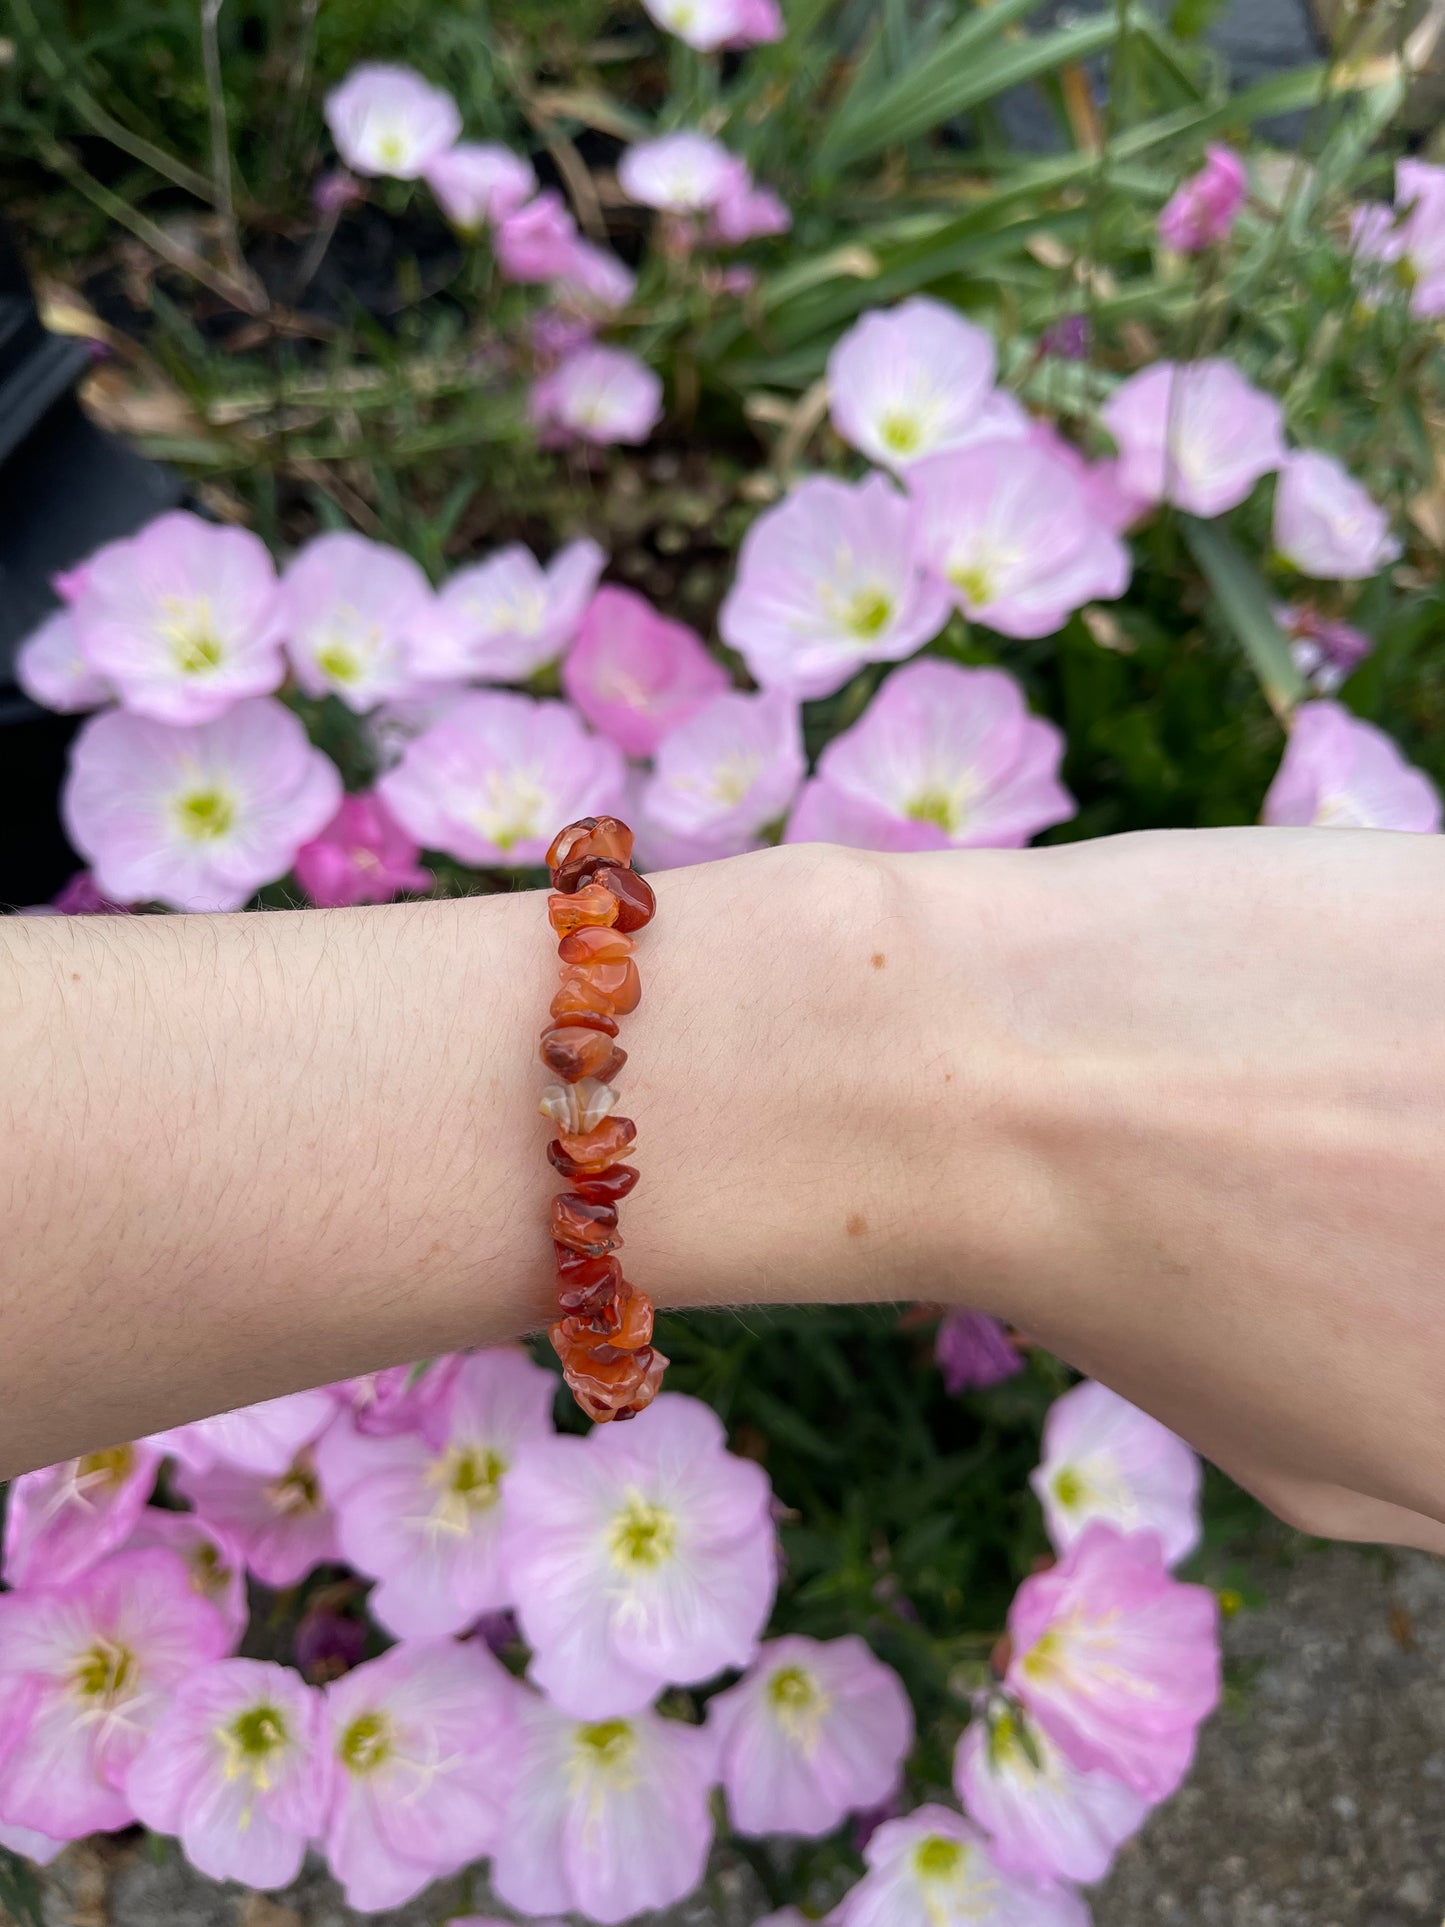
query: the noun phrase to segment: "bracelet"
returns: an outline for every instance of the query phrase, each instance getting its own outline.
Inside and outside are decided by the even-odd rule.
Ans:
[[[554,1196],[550,1216],[561,1315],[549,1331],[567,1383],[582,1410],[596,1422],[633,1418],[653,1400],[668,1360],[652,1346],[653,1307],[649,1297],[626,1281],[615,1252],[621,1244],[617,1204],[636,1186],[639,1172],[619,1159],[632,1151],[637,1130],[632,1120],[614,1114],[619,1094],[610,1082],[627,1060],[617,1043],[618,1017],[637,1008],[641,994],[633,934],[651,921],[656,909],[652,887],[630,867],[634,833],[617,818],[584,818],[560,831],[546,854],[552,884],[547,917],[557,937],[562,976],[539,1047],[543,1064],[563,1081],[547,1086],[539,1110],[558,1127],[547,1149],[548,1160],[572,1187]]]

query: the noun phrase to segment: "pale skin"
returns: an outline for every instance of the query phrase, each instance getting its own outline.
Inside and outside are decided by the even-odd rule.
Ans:
[[[804,846],[659,877],[659,916],[639,940],[645,1000],[625,1024],[624,1110],[636,1119],[643,1183],[623,1208],[627,1272],[666,1306],[892,1299],[971,1304],[997,1313],[1169,1423],[1286,1517],[1313,1532],[1445,1549],[1445,1409],[1439,1367],[1445,1260],[1445,839],[1371,833],[1244,830],[1134,836],[1055,850],[890,857]],[[224,1409],[431,1353],[513,1337],[545,1321],[551,1286],[538,1036],[554,972],[540,894],[455,903],[207,918],[7,918],[0,926],[0,1476]]]

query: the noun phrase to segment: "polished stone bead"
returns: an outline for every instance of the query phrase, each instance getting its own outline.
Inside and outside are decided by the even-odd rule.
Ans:
[[[577,1083],[546,1086],[539,1107],[540,1113],[557,1123],[561,1136],[583,1136],[592,1134],[614,1110],[620,1096],[616,1089],[585,1075]]]
[[[620,1360],[600,1364],[594,1355],[575,1354],[575,1363],[564,1362],[564,1377],[583,1412],[597,1423],[633,1418],[651,1403],[660,1385],[668,1359],[648,1346],[622,1357],[633,1361],[630,1368],[619,1368]]]
[[[564,1081],[574,1083],[584,1078],[593,1078],[606,1083],[625,1065],[627,1053],[616,1045],[605,1033],[587,1028],[570,1026],[550,1029],[543,1034],[540,1046],[540,1057],[545,1066]]]
[[[590,1256],[604,1255],[619,1247],[623,1241],[617,1228],[618,1214],[615,1205],[590,1202],[575,1193],[560,1193],[551,1201],[550,1232],[554,1242],[567,1245]]]
[[[555,1028],[578,1028],[595,1030],[615,1039],[619,1035],[620,1027],[615,1017],[599,1012],[584,1011],[551,1020],[541,1028],[543,1036]]]
[[[631,1192],[637,1183],[640,1175],[636,1168],[623,1164],[615,1164],[595,1173],[585,1173],[579,1177],[573,1188],[580,1195],[592,1202],[616,1203]]]
[[[549,1006],[549,1012],[554,1024],[559,1025],[598,1016],[615,1019],[615,1005],[608,994],[580,972],[568,972]]]
[[[563,965],[562,985],[557,996],[561,997],[574,985],[580,985],[600,1000],[609,1015],[626,1015],[636,1009],[641,999],[641,979],[635,962],[630,957],[621,960]]]
[[[585,857],[605,858],[625,865],[631,862],[634,837],[630,828],[614,816],[582,818],[560,830],[547,851],[546,862],[549,869],[555,872],[570,861]]]
[[[631,1154],[636,1138],[636,1126],[632,1120],[614,1113],[608,1115],[597,1127],[585,1133],[573,1133],[562,1130],[555,1141],[562,1153],[580,1169],[590,1171],[601,1170]]]
[[[646,880],[626,866],[613,862],[588,858],[577,858],[562,867],[554,879],[557,890],[574,894],[595,883],[605,887],[618,901],[616,928],[625,932],[637,931],[653,919],[656,907],[655,895]]]
[[[558,946],[558,958],[565,965],[590,965],[623,961],[633,954],[636,947],[634,939],[612,928],[588,927],[575,931],[561,940]]]
[[[559,937],[566,937],[579,928],[613,926],[617,921],[619,906],[617,897],[603,885],[594,883],[573,894],[548,894],[548,917],[552,928]]]

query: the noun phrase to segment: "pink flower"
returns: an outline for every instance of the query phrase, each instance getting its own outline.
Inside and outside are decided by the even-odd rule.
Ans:
[[[799,714],[794,700],[778,693],[746,694],[731,692],[716,697],[668,733],[657,748],[654,772],[642,790],[640,835],[671,845],[676,861],[703,861],[757,847],[761,831],[784,815],[806,773]]]
[[[341,1545],[351,1563],[380,1581],[370,1600],[372,1613],[387,1629],[404,1638],[460,1632],[484,1613],[513,1603],[502,1561],[503,1500],[519,1459],[538,1440],[549,1439],[556,1380],[515,1350],[478,1351],[460,1362],[447,1403],[430,1415],[424,1435],[381,1437],[364,1435],[344,1420],[325,1438],[318,1453],[322,1482],[339,1514]]]
[[[1274,610],[1275,619],[1290,642],[1293,660],[1314,691],[1325,696],[1334,694],[1375,647],[1371,636],[1339,619],[1327,617],[1309,604],[1277,605]]]
[[[1217,144],[1206,147],[1206,165],[1180,185],[1159,215],[1158,230],[1162,245],[1177,253],[1198,253],[1224,239],[1232,228],[1247,194],[1247,176],[1242,158],[1226,145]]]
[[[338,216],[347,209],[360,204],[366,197],[366,191],[358,180],[344,169],[331,169],[322,173],[313,185],[311,198],[313,207],[322,217]]]
[[[617,167],[619,185],[630,200],[651,208],[677,214],[698,214],[717,207],[730,193],[736,193],[747,181],[747,166],[718,142],[696,131],[684,129],[631,145],[623,154]]]
[[[776,0],[642,0],[646,10],[657,25],[704,53],[723,47],[739,47],[780,40],[785,27]]]
[[[311,696],[335,695],[358,714],[412,692],[417,681],[406,644],[407,632],[424,616],[434,598],[422,568],[403,553],[348,531],[319,535],[306,544],[286,570],[282,580],[281,613],[288,655],[301,688]]]
[[[719,612],[722,639],[740,653],[761,686],[805,700],[835,693],[866,663],[902,660],[935,636],[947,620],[947,591],[923,575],[913,509],[886,478],[875,474],[857,485],[826,478],[810,478],[754,522],[741,542],[736,578]]]
[[[18,1477],[10,1486],[4,1536],[4,1578],[9,1586],[64,1585],[126,1542],[151,1493],[160,1459],[159,1452],[145,1441],[105,1449]]]
[[[993,1855],[983,1832],[942,1805],[925,1805],[904,1818],[888,1821],[877,1829],[864,1851],[868,1870],[830,1917],[836,1927],[1089,1927],[1088,1909],[1070,1890],[1006,1872]]]
[[[185,1678],[128,1771],[125,1785],[138,1818],[155,1831],[179,1837],[187,1857],[198,1870],[216,1880],[235,1879],[254,1889],[275,1889],[289,1884],[299,1873],[309,1839],[324,1825],[329,1789],[325,1712],[321,1696],[288,1667],[239,1657],[216,1661]]]
[[[729,677],[693,629],[663,617],[646,599],[632,591],[607,585],[598,590],[588,605],[573,648],[562,663],[562,689],[594,728],[630,756],[652,756],[666,733],[697,713],[707,702],[731,688]]]
[[[1295,712],[1283,759],[1264,801],[1262,820],[1269,825],[1437,832],[1441,829],[1441,802],[1435,786],[1424,773],[1407,763],[1393,739],[1332,701],[1307,702]]]
[[[208,1471],[217,1463],[251,1472],[272,1475],[285,1472],[300,1449],[313,1442],[334,1418],[335,1404],[324,1388],[288,1395],[203,1419],[153,1436],[151,1441],[195,1471]]]
[[[99,891],[90,872],[83,870],[76,873],[62,888],[48,908],[57,914],[72,915],[130,915],[128,906],[114,902]]]
[[[1175,1791],[1192,1759],[1196,1727],[1216,1706],[1221,1684],[1216,1601],[1205,1588],[1177,1583],[1167,1572],[1158,1539],[1148,1532],[1123,1535],[1106,1523],[1090,1524],[1057,1567],[1024,1580],[1015,1597],[1008,1620],[1012,1654],[1006,1677],[1008,1686],[1074,1767],[1113,1774],[1151,1802]]]
[[[1194,1452],[1167,1428],[1102,1385],[1086,1379],[1054,1402],[1044,1423],[1042,1459],[1029,1481],[1043,1508],[1050,1539],[1057,1553],[1066,1554],[1090,1524],[1099,1519],[1125,1533],[1150,1532],[1159,1539],[1167,1565],[1177,1565],[1198,1545],[1201,1530],[1199,1512],[1200,1468]]]
[[[187,511],[162,514],[133,538],[108,545],[90,559],[73,614],[80,651],[91,670],[109,682],[127,710],[171,724],[201,724],[218,717],[240,699],[272,692],[283,678],[279,589],[266,547],[247,530],[214,525]]]
[[[62,813],[71,842],[91,863],[99,889],[119,902],[160,901],[177,910],[238,910],[258,888],[288,872],[297,850],[329,822],[342,799],[341,781],[333,763],[310,745],[300,719],[273,699],[251,699],[208,723],[179,728],[113,710],[83,724],[72,746]]]
[[[960,1740],[954,1762],[954,1787],[969,1817],[988,1833],[994,1857],[1009,1871],[1039,1880],[1060,1879],[1088,1884],[1104,1878],[1119,1846],[1136,1832],[1149,1811],[1149,1800],[1106,1772],[1076,1768],[1019,1705],[1000,1696],[974,1717]]]
[[[0,1815],[7,1823],[35,1829],[61,1841],[129,1825],[134,1810],[122,1787],[126,1770],[171,1693],[188,1674],[228,1650],[231,1635],[219,1611],[193,1592],[181,1561],[166,1551],[118,1552],[61,1588],[35,1588],[0,1596]]]
[[[774,237],[788,232],[792,225],[791,212],[780,196],[772,189],[755,183],[745,174],[743,180],[727,189],[712,209],[703,237],[713,245],[739,245],[753,239]],[[744,282],[734,284],[743,292],[748,292],[753,284],[750,271],[733,269],[730,274],[748,276]]]
[[[613,252],[579,237],[573,245],[568,262],[557,278],[554,293],[556,299],[588,312],[609,314],[627,305],[635,291],[636,277]]]
[[[492,1851],[497,1843],[501,1811],[516,1756],[519,1689],[483,1646],[440,1639],[408,1642],[361,1666],[327,1687],[325,1696],[332,1760],[330,1801],[323,1842],[331,1871],[343,1885],[347,1906],[368,1912],[402,1905],[431,1882]]]
[[[589,735],[568,705],[501,692],[478,692],[462,696],[439,721],[407,746],[398,765],[380,778],[377,790],[396,819],[424,848],[441,850],[468,864],[514,866],[540,863],[557,826],[582,815],[609,813],[620,803],[626,770],[615,746]]]
[[[509,1767],[507,1800],[492,1865],[492,1887],[506,1904],[530,1915],[575,1912],[605,1926],[682,1899],[701,1882],[712,1837],[709,1792],[715,1776],[713,1743],[703,1730],[641,1710],[632,1717],[578,1724],[541,1698],[527,1694],[520,1709],[521,1732]]]
[[[332,1388],[334,1394],[350,1407],[354,1425],[362,1435],[384,1437],[412,1431],[429,1432],[435,1415],[446,1404],[464,1357],[459,1354],[449,1354],[418,1366],[408,1365],[387,1368]]]
[[[123,1549],[133,1551],[163,1548],[181,1559],[194,1592],[208,1601],[224,1616],[233,1644],[239,1643],[249,1618],[244,1559],[230,1535],[195,1514],[146,1505]]]
[[[993,337],[940,301],[917,295],[888,310],[870,310],[837,342],[828,359],[828,384],[832,422],[843,439],[873,461],[900,472],[926,456],[965,446],[999,433],[1000,413],[994,409],[996,358]]]
[[[935,1343],[935,1356],[949,1394],[956,1396],[967,1390],[984,1389],[1018,1374],[1023,1368],[1023,1361],[999,1320],[985,1313],[959,1308],[946,1314],[940,1322]]]
[[[533,384],[529,402],[530,418],[540,430],[553,431],[599,445],[645,442],[662,417],[662,383],[659,376],[631,353],[615,348],[592,344],[578,350]]]
[[[530,1676],[565,1713],[604,1720],[638,1712],[666,1684],[692,1684],[751,1660],[773,1600],[776,1565],[768,1480],[759,1466],[728,1454],[721,1423],[708,1407],[693,1399],[665,1394],[628,1426],[598,1426],[586,1437],[551,1437],[520,1452],[505,1491],[503,1554],[511,1599],[534,1655]]]
[[[312,903],[325,909],[392,901],[399,892],[425,893],[432,885],[432,874],[418,864],[419,848],[390,816],[378,794],[344,796],[336,815],[319,836],[299,849],[292,865],[298,884]]]
[[[515,213],[537,190],[537,179],[531,163],[501,144],[460,142],[429,160],[423,174],[449,222],[463,233],[471,236]]]
[[[1391,267],[1409,293],[1411,312],[1421,320],[1445,315],[1445,167],[1409,158],[1396,163],[1394,219],[1378,204],[1357,210],[1354,227],[1355,248],[1361,258]]]
[[[203,1471],[182,1463],[173,1477],[177,1491],[194,1505],[201,1520],[227,1537],[238,1548],[248,1568],[264,1584],[279,1590],[296,1585],[318,1566],[340,1559],[336,1522],[318,1478],[313,1447],[299,1449],[290,1463],[276,1473],[257,1473],[220,1462]]]
[[[749,1835],[789,1834],[818,1836],[829,1832],[850,1813],[876,1806],[893,1791],[915,1733],[912,1710],[899,1678],[855,1634],[824,1643],[796,1635],[767,1642],[745,1678],[709,1703],[708,1723],[717,1736],[721,1777],[735,1828]]]
[[[1028,440],[1068,469],[1082,490],[1088,508],[1093,517],[1117,535],[1121,535],[1138,522],[1151,505],[1145,498],[1131,494],[1122,484],[1117,458],[1105,458],[1091,461],[1063,437],[1052,424],[1041,420],[1032,420],[1028,429]]]
[[[1082,489],[1066,465],[1028,441],[993,441],[929,458],[910,467],[906,483],[918,517],[920,549],[927,569],[951,591],[956,605],[966,616],[1012,637],[1034,638],[1056,633],[1076,609],[1097,598],[1117,598],[1128,586],[1132,566],[1128,549],[1093,513]]]
[[[1373,575],[1400,556],[1401,544],[1390,535],[1388,515],[1335,459],[1320,451],[1294,451],[1287,456],[1279,474],[1274,505],[1273,542],[1282,556],[1305,574],[1321,579],[1359,580]]]
[[[889,677],[858,723],[835,738],[821,753],[815,778],[805,786],[788,825],[785,841],[837,841],[855,847],[897,851],[959,847],[1022,847],[1035,833],[1073,815],[1073,801],[1057,779],[1064,741],[1053,725],[1030,714],[1018,685],[1005,671],[928,660],[906,666]]]
[[[574,264],[578,235],[575,221],[558,191],[548,188],[523,206],[501,217],[495,238],[495,250],[499,268],[506,279],[520,283],[547,282],[566,275]]]
[[[411,631],[419,663],[428,677],[476,677],[493,683],[523,680],[564,652],[573,639],[608,558],[597,542],[584,538],[567,543],[544,568],[524,545],[515,542],[453,575]]]
[[[1250,384],[1229,360],[1214,358],[1188,363],[1158,362],[1125,380],[1103,406],[1100,417],[1120,450],[1119,480],[1128,492],[1147,502],[1169,502],[1198,516],[1214,517],[1242,502],[1262,477],[1278,468],[1285,458],[1279,402]]]
[[[326,94],[324,116],[342,160],[358,174],[414,180],[422,176],[433,162],[456,142],[461,131],[461,117],[454,98],[444,90],[430,85],[415,71],[405,66],[368,63],[355,67],[343,83]]]
[[[68,607],[55,611],[19,645],[14,661],[14,676],[19,687],[38,706],[62,713],[75,713],[93,709],[113,699],[115,691],[107,679],[94,670],[84,656],[74,615]]]
[[[0,1847],[18,1855],[41,1867],[48,1865],[64,1850],[68,1842],[52,1838],[36,1830],[0,1822]]]

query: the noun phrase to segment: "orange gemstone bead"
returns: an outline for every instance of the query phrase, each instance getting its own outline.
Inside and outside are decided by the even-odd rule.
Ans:
[[[636,947],[634,939],[612,928],[586,927],[575,931],[562,939],[558,946],[558,957],[564,965],[590,965],[623,961],[632,956]]]
[[[576,1167],[584,1171],[599,1171],[630,1154],[636,1138],[636,1125],[631,1119],[611,1114],[592,1130],[583,1134],[560,1132],[554,1142]]]
[[[583,818],[560,831],[547,851],[546,860],[549,870],[555,871],[570,861],[586,857],[605,858],[627,866],[631,860],[634,838],[630,828],[614,816]]]
[[[544,1065],[567,1083],[590,1077],[606,1082],[626,1064],[627,1053],[615,1044],[606,1033],[588,1028],[570,1026],[550,1029],[543,1034],[539,1054]]]
[[[618,898],[601,884],[590,884],[574,894],[551,893],[548,898],[548,916],[551,927],[559,937],[565,937],[582,927],[606,927],[616,924],[619,908]]]
[[[604,1002],[607,1015],[626,1015],[636,1009],[641,999],[641,979],[635,962],[630,957],[619,960],[590,963],[565,964],[559,998],[563,996],[574,983],[581,983]]]
[[[656,906],[655,895],[646,880],[626,866],[618,863],[588,858],[579,858],[567,863],[553,877],[554,887],[562,893],[580,893],[595,883],[604,887],[614,896],[618,904],[616,927],[625,932],[637,931],[653,919]]]
[[[581,973],[569,971],[548,1007],[554,1026],[598,1016],[610,1019],[615,1018],[615,1007],[611,998]]]
[[[596,1030],[614,1039],[618,1036],[620,1027],[615,1018],[603,1013],[586,1011],[553,1019],[543,1026],[541,1034],[545,1036],[551,1029],[576,1027]]]
[[[583,1173],[572,1187],[576,1193],[591,1202],[616,1203],[631,1192],[636,1185],[640,1174],[635,1168],[624,1164],[615,1164],[595,1173]]]
[[[668,1361],[664,1355],[647,1346],[634,1353],[623,1353],[618,1361],[599,1362],[595,1356],[576,1355],[575,1364],[564,1359],[564,1377],[582,1411],[597,1423],[633,1418],[651,1403],[659,1387]],[[630,1365],[621,1366],[621,1359],[631,1360]]]
[[[551,1235],[554,1241],[593,1256],[604,1255],[621,1246],[623,1240],[617,1228],[618,1214],[615,1205],[591,1202],[573,1193],[560,1193],[553,1199],[550,1220]]]

